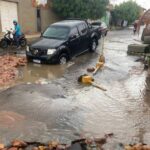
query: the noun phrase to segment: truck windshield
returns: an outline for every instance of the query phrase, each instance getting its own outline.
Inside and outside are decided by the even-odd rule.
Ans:
[[[52,26],[48,27],[45,31],[42,36],[46,38],[50,38],[61,39],[66,39],[68,37],[70,30],[68,27]]]

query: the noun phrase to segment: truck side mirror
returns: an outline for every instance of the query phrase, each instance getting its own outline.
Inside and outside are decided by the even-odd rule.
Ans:
[[[69,38],[69,40],[73,40],[77,38],[77,35],[71,35]]]

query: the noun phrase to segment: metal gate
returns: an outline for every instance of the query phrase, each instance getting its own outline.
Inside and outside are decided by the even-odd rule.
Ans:
[[[17,3],[12,2],[0,1],[0,16],[1,14],[0,19],[1,17],[2,32],[6,32],[4,31],[9,30],[12,28],[14,28],[13,26],[13,22],[14,18],[16,20],[18,20],[17,5]]]

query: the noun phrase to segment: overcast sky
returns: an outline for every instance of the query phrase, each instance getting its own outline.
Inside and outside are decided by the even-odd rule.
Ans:
[[[133,0],[135,1],[140,5],[145,8],[148,9],[150,9],[150,0]],[[126,0],[110,0],[112,4],[115,3],[113,4],[118,4],[124,1],[128,1]]]

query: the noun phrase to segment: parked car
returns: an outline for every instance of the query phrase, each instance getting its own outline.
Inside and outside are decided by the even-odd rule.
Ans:
[[[71,20],[66,20],[55,23],[49,26],[42,34],[39,40],[27,46],[26,55],[28,60],[37,63],[55,63],[64,64],[73,57],[74,57],[86,51],[90,51],[93,52],[96,50],[98,43],[99,38],[100,38],[94,27],[93,27],[89,24],[88,24],[86,20],[70,19]]]
[[[93,27],[97,28],[98,32],[99,32],[100,36],[106,36],[109,30],[106,24],[104,23],[106,22],[97,21],[92,22],[91,24]]]

